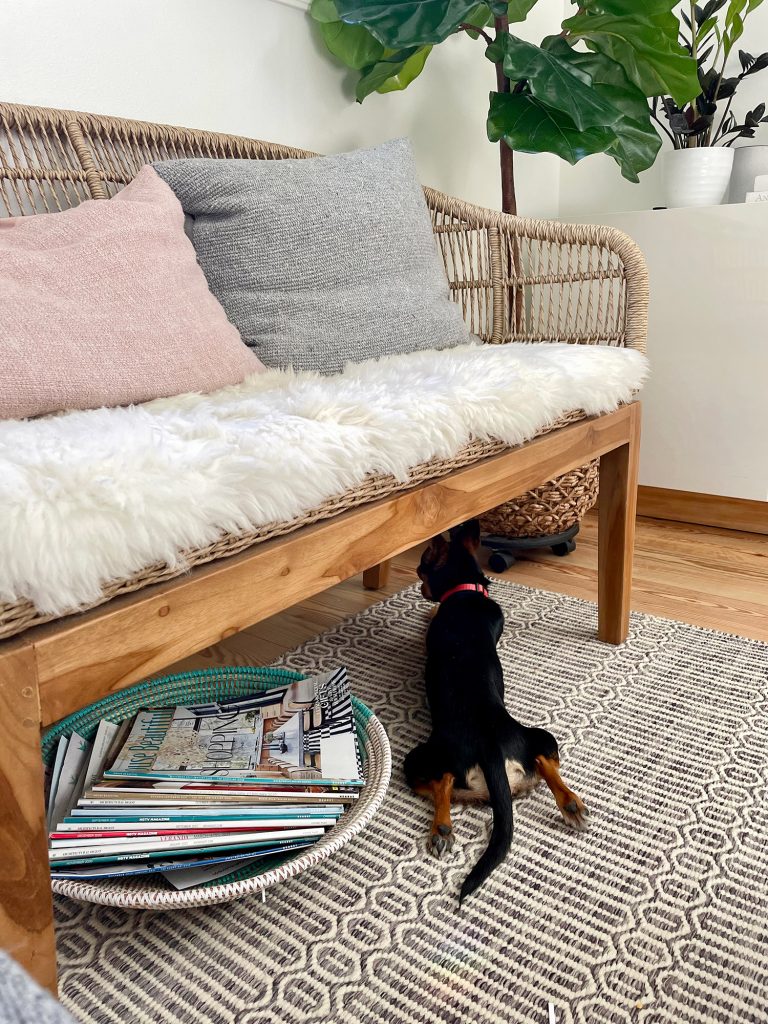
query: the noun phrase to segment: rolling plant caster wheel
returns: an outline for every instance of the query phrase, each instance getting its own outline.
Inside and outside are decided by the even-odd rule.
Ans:
[[[493,572],[501,574],[511,567],[516,561],[515,557],[509,553],[499,552],[494,552],[489,558],[488,563],[489,569]]]
[[[513,565],[518,558],[549,549],[556,556],[565,556],[575,550],[575,538],[579,530],[579,524],[577,523],[560,533],[531,537],[509,537],[493,534],[484,535],[483,544],[491,552],[488,559],[488,567],[492,572],[501,574]]]
[[[551,546],[552,553],[558,556],[563,557],[573,552],[576,546],[575,541],[569,539],[568,541],[559,543]]]

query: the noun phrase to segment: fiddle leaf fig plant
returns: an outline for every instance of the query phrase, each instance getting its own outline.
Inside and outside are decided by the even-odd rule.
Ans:
[[[652,165],[662,142],[652,124],[649,97],[666,96],[684,106],[700,91],[696,61],[678,41],[679,22],[672,12],[679,0],[574,0],[575,14],[563,22],[561,31],[536,45],[519,37],[510,28],[525,21],[538,0],[523,0],[474,2],[470,0],[312,0],[310,12],[331,55],[358,74],[355,91],[359,103],[374,92],[384,93],[405,89],[422,73],[432,49],[457,33],[466,36],[495,68],[496,88],[490,95],[486,129],[491,142],[500,142],[502,182],[502,208],[516,213],[511,152],[552,153],[573,164],[591,154],[604,152],[614,159],[627,179],[637,181],[639,172]]]

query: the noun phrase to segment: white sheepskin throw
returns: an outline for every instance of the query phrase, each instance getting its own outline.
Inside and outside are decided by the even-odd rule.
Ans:
[[[474,437],[518,445],[571,409],[604,414],[630,398],[647,377],[647,360],[636,351],[610,347],[557,344],[510,344],[498,346],[476,345],[396,356],[349,366],[336,377],[273,370],[209,395],[190,394],[131,407],[68,413],[47,419],[0,422],[0,601],[31,599],[42,613],[61,614],[98,599],[106,582],[127,577],[156,561],[178,566],[182,549],[206,546],[222,535],[292,518],[361,483],[369,473],[388,473],[407,481],[409,469],[432,458],[453,456]]]

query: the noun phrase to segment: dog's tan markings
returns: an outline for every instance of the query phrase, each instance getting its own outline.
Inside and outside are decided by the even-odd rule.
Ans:
[[[505,763],[506,772],[511,794],[514,799],[525,795],[540,783],[540,776],[536,774],[528,775],[519,761],[512,759],[507,759]],[[479,765],[475,765],[466,772],[467,789],[454,789],[454,799],[458,801],[489,801],[489,793],[484,773]]]
[[[454,799],[461,802],[468,801],[480,801],[487,802],[489,799],[489,794],[484,774],[479,765],[475,765],[466,772],[465,777],[467,785],[465,789],[454,789]]]
[[[433,780],[415,787],[414,792],[420,795],[430,797],[434,803],[434,816],[428,843],[428,851],[438,859],[452,850],[454,840],[450,809],[455,778],[451,773],[445,773],[440,780]]]
[[[517,760],[507,759],[505,765],[507,777],[513,799],[521,797],[527,794],[538,785],[540,779],[535,773],[527,774],[521,763]]]
[[[539,756],[535,759],[537,772],[544,780],[552,792],[558,807],[566,823],[574,829],[581,830],[587,826],[588,811],[582,800],[565,784],[560,775],[558,759]]]

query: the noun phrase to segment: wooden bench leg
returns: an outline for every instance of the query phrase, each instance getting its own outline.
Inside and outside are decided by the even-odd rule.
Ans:
[[[363,576],[363,584],[366,589],[380,589],[387,584],[391,561],[387,560],[364,571]]]
[[[637,481],[640,439],[640,405],[636,402],[632,407],[631,434],[629,443],[610,451],[600,458],[600,479],[598,545],[598,638],[604,642],[618,644],[624,641],[628,634],[637,497]]]
[[[38,982],[56,994],[56,958],[51,888],[48,861],[43,768],[40,749],[40,709],[34,653],[31,648],[18,648],[0,655],[0,946],[22,965]]]

